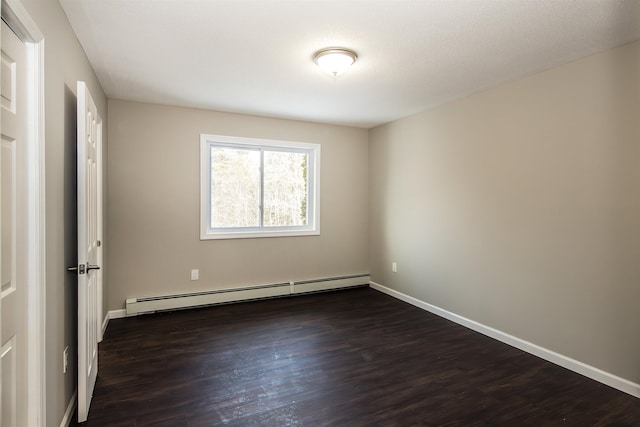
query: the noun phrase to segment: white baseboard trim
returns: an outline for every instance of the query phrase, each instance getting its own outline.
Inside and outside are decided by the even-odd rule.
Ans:
[[[108,323],[110,319],[110,315],[108,311],[105,316],[102,324],[101,337],[104,337],[108,324]]]
[[[640,398],[640,385],[579,361],[532,343],[493,328],[443,309],[377,283],[370,281],[370,287],[376,290],[466,327],[487,336],[524,351],[614,388],[636,397]]]
[[[126,309],[120,309],[118,310],[111,310],[108,312],[109,318],[109,320],[114,319],[122,318],[127,317]]]
[[[102,336],[104,337],[110,319],[116,319],[120,318],[127,317],[126,311],[125,309],[121,309],[119,310],[111,310],[107,312],[103,321],[102,326]]]
[[[69,426],[73,416],[74,417],[77,398],[77,389],[76,389],[68,405],[60,425],[60,427],[67,427]]]

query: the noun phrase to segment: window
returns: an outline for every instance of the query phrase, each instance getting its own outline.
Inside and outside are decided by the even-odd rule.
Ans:
[[[201,134],[201,239],[219,239],[319,235],[319,180],[320,146],[315,144]]]

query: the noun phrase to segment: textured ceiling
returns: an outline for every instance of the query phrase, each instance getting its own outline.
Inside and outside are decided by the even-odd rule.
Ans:
[[[426,108],[640,38],[640,0],[422,0],[350,1],[314,0],[60,0],[67,15],[108,97],[114,98],[347,125],[370,127],[418,112]],[[346,73],[335,79],[322,74],[310,58],[317,49],[341,45],[356,50],[360,60]]]

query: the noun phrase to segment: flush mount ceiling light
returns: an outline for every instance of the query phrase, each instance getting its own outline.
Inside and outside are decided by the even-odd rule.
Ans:
[[[358,58],[356,53],[349,49],[332,47],[334,48],[324,48],[314,53],[313,58],[314,62],[318,65],[321,70],[332,77],[336,77],[346,71]]]

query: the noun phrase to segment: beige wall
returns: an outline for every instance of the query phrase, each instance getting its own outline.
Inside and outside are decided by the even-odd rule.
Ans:
[[[640,88],[640,41],[590,57],[373,129],[370,134],[370,261],[372,280],[414,297],[640,384],[640,308]],[[391,273],[391,261],[398,261],[398,273]]]
[[[66,266],[74,264],[77,253],[76,242],[76,175],[75,171],[76,111],[76,80],[87,81],[90,90],[105,121],[107,112],[106,98],[88,61],[72,30],[58,1],[44,0],[21,0],[45,37],[45,117],[46,271],[46,426],[59,426],[76,387],[76,363],[77,322],[76,318],[77,290],[77,281],[75,276],[66,272]],[[62,353],[67,345],[70,349],[70,369],[66,374],[62,373]]]
[[[368,223],[367,218],[368,194],[368,130],[352,128],[113,100],[109,100],[109,189],[108,196],[109,248],[109,309],[122,309],[127,298],[171,294],[363,273],[368,273]],[[199,241],[199,142],[201,133],[321,143],[321,236]],[[200,268],[200,281],[190,281],[191,268]]]

